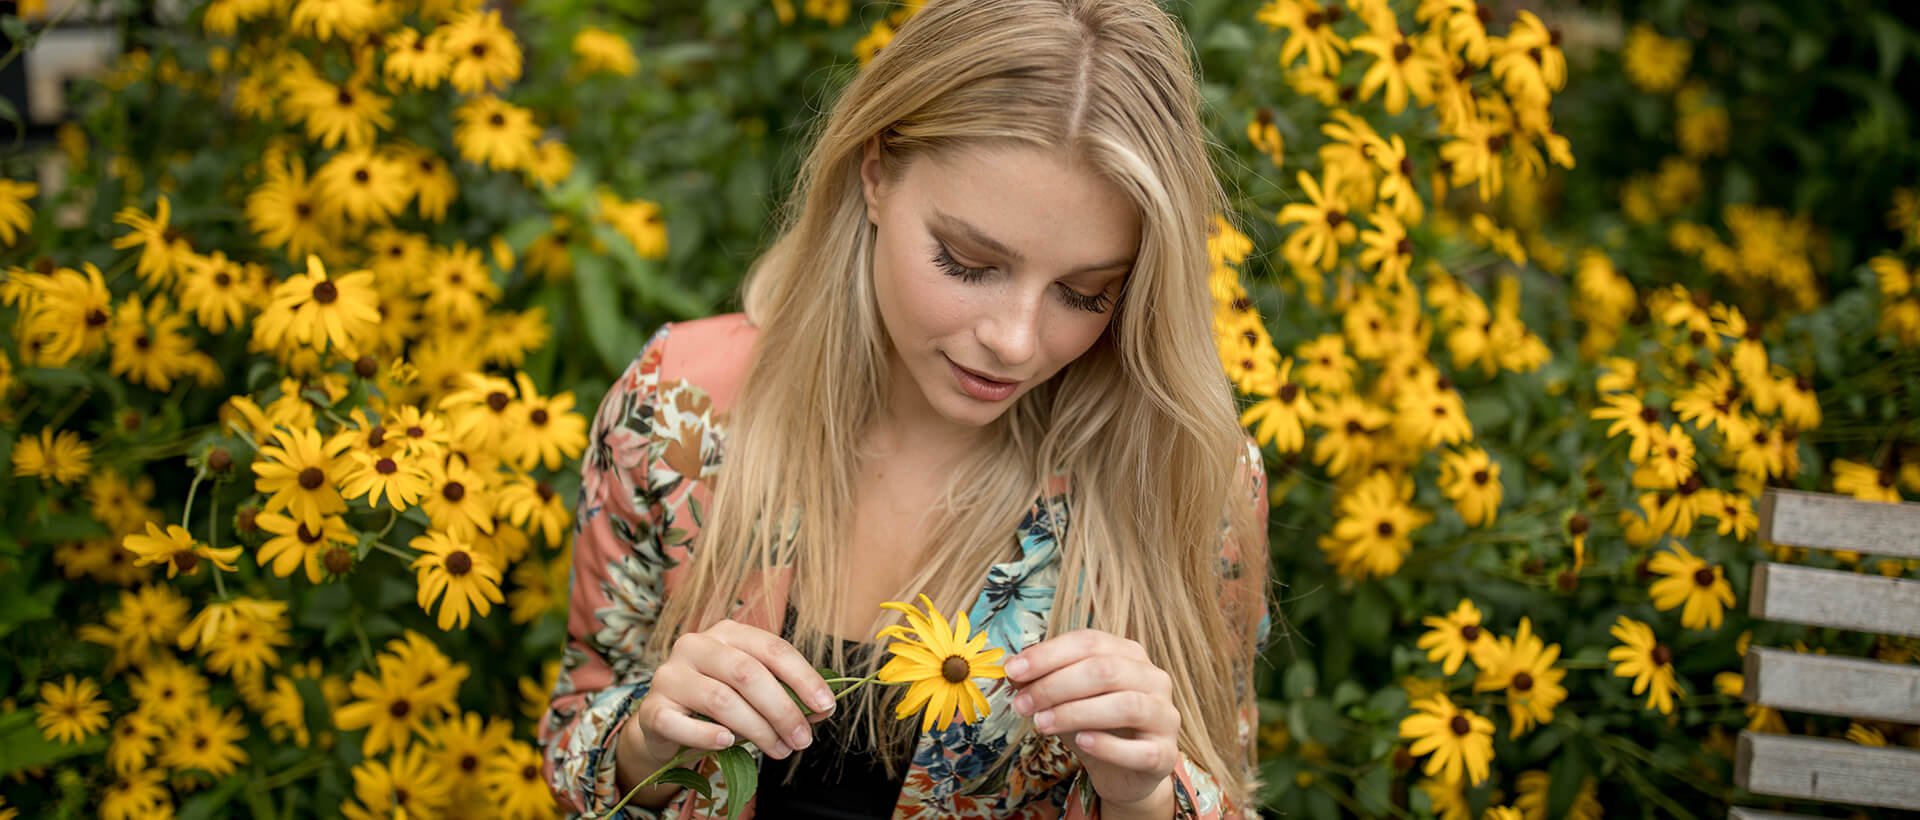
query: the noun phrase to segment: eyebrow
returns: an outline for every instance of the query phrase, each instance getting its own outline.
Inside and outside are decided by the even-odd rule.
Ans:
[[[1024,256],[1003,243],[991,237],[972,225],[958,218],[935,209],[932,213],[933,219],[947,229],[961,234],[970,241],[1011,259],[1016,264],[1026,264]],[[1135,262],[1135,257],[1130,256],[1108,262],[1083,266],[1071,271],[1069,275],[1131,266]]]

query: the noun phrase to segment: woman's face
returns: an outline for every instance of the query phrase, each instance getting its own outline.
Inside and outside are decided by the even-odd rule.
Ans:
[[[892,345],[892,416],[906,418],[925,413],[955,425],[977,429],[995,420],[1021,395],[1044,382],[1090,348],[1107,327],[1138,247],[1140,226],[1135,207],[1122,189],[1085,169],[1028,147],[977,148],[944,158],[922,156],[893,184],[881,182],[877,140],[869,140],[862,171],[869,220],[878,228],[873,275],[879,312]]]

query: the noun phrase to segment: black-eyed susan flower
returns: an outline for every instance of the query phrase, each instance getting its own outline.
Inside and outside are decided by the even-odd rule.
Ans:
[[[1481,667],[1473,685],[1475,692],[1506,690],[1510,722],[1510,738],[1516,738],[1536,725],[1552,722],[1556,706],[1565,700],[1567,692],[1560,684],[1567,671],[1553,666],[1561,651],[1557,644],[1548,644],[1533,634],[1529,617],[1522,617],[1515,635],[1510,638],[1501,635],[1476,663]]]
[[[324,526],[325,516],[344,512],[348,507],[337,486],[345,470],[341,455],[352,443],[350,434],[337,434],[323,439],[319,431],[311,428],[283,429],[274,430],[272,443],[263,442],[258,457],[250,466],[257,477],[256,490],[268,494],[265,511],[288,511],[294,519],[316,530]]]
[[[1283,256],[1294,268],[1315,271],[1332,270],[1342,247],[1357,240],[1358,229],[1349,216],[1350,206],[1338,189],[1338,178],[1330,176],[1325,188],[1311,175],[1303,171],[1298,174],[1297,178],[1310,203],[1290,203],[1277,212],[1276,221],[1279,225],[1297,224],[1298,228],[1289,235],[1282,247]]]
[[[183,573],[191,575],[197,571],[203,559],[212,563],[218,571],[236,571],[235,562],[243,548],[237,546],[218,548],[196,540],[184,527],[169,524],[163,529],[157,523],[147,522],[145,534],[136,533],[128,534],[122,543],[124,547],[135,555],[135,565],[165,564],[169,579]]]
[[[67,675],[61,683],[43,682],[39,689],[40,704],[34,721],[46,739],[65,744],[78,743],[107,728],[109,722],[106,716],[110,706],[100,695],[98,684],[90,678],[77,679],[72,675]]]
[[[101,790],[99,810],[102,818],[126,818],[169,817],[175,815],[172,796],[165,786],[166,770],[156,768],[143,768],[138,770],[120,772],[121,777]],[[11,820],[4,808],[0,808],[0,820]]]
[[[393,452],[372,452],[356,449],[346,452],[347,464],[341,475],[342,494],[348,499],[366,498],[368,504],[378,507],[382,502],[396,510],[403,511],[415,504],[430,490],[429,476],[420,456],[409,456],[395,448]]]
[[[247,196],[245,210],[248,225],[263,246],[270,248],[284,248],[288,256],[294,258],[326,252],[333,246],[338,228],[334,210],[324,207],[324,199],[317,182],[309,179],[302,158],[290,155],[284,163],[266,162],[264,181]]]
[[[905,602],[885,602],[881,607],[902,613],[909,622],[905,625],[892,625],[881,630],[875,638],[894,640],[887,648],[893,657],[876,674],[880,682],[909,684],[909,689],[894,710],[897,720],[922,710],[921,732],[936,728],[944,731],[957,717],[964,723],[974,723],[987,715],[990,707],[974,680],[978,678],[1005,678],[1000,662],[1004,652],[1001,648],[986,648],[986,633],[971,634],[967,613],[959,612],[951,625],[923,593],[919,599],[925,611]]]
[[[452,66],[452,59],[440,42],[444,35],[437,34],[440,30],[425,35],[410,27],[402,27],[386,35],[383,73],[391,85],[405,84],[424,90],[436,88],[444,82]]]
[[[231,774],[248,761],[248,754],[240,744],[247,734],[239,709],[223,709],[206,703],[190,710],[185,720],[174,729],[173,740],[162,745],[158,762],[169,769],[199,769],[217,778],[223,778]]]
[[[136,589],[123,591],[119,594],[117,606],[105,615],[102,624],[91,624],[81,627],[78,634],[82,640],[110,647],[114,652],[114,659],[109,665],[110,671],[146,662],[155,649],[172,643],[186,623],[191,606],[187,600],[167,584],[149,584]]]
[[[1282,67],[1290,67],[1304,55],[1307,73],[1322,76],[1338,75],[1341,65],[1341,55],[1350,51],[1352,46],[1332,26],[1344,17],[1345,9],[1337,4],[1322,5],[1314,0],[1273,0],[1262,7],[1255,16],[1271,30],[1286,30],[1287,36],[1281,47],[1279,62]]]
[[[1500,482],[1500,465],[1492,460],[1484,448],[1472,447],[1447,453],[1441,459],[1440,486],[1443,494],[1452,501],[1465,523],[1471,526],[1489,525],[1495,520],[1502,496],[1502,486]]]
[[[1830,468],[1833,475],[1834,491],[1862,500],[1892,503],[1897,503],[1902,500],[1897,483],[1898,473],[1892,469],[1877,469],[1867,464],[1845,458],[1833,460]]]
[[[465,629],[473,611],[484,617],[490,613],[492,604],[505,602],[499,588],[501,573],[493,558],[466,542],[439,531],[431,531],[410,541],[410,546],[423,553],[410,565],[417,575],[418,589],[417,602],[424,611],[433,612],[433,603],[438,600],[437,624],[441,630]]]
[[[543,139],[536,145],[533,158],[524,170],[530,185],[554,186],[564,181],[571,175],[576,158],[572,149],[563,141],[556,139]]]
[[[1649,563],[1649,569],[1661,577],[1653,582],[1649,592],[1654,605],[1663,612],[1682,607],[1681,620],[1683,626],[1689,629],[1717,629],[1723,621],[1724,611],[1736,602],[1733,590],[1725,578],[1723,568],[1695,556],[1683,545],[1675,542],[1669,551],[1656,554]]]
[[[1470,710],[1460,709],[1443,693],[1413,703],[1416,714],[1403,718],[1399,726],[1400,737],[1412,741],[1409,752],[1417,757],[1431,754],[1422,771],[1450,785],[1460,785],[1463,777],[1475,786],[1487,778],[1492,757],[1492,721]]]
[[[325,201],[351,224],[385,224],[402,211],[413,194],[406,180],[412,169],[394,160],[390,152],[381,152],[366,146],[338,151],[316,172],[315,181]]]
[[[156,750],[157,729],[148,718],[136,711],[123,714],[114,723],[106,757],[110,768],[119,774],[124,775],[144,769]]]
[[[1416,646],[1427,651],[1428,660],[1440,662],[1446,675],[1453,675],[1467,658],[1477,655],[1493,642],[1493,636],[1481,626],[1482,613],[1470,599],[1462,599],[1453,611],[1443,616],[1425,616],[1421,622],[1430,629],[1416,641]]]
[[[250,307],[254,306],[256,291],[239,264],[227,258],[223,251],[215,251],[207,256],[197,256],[189,262],[179,290],[181,308],[192,313],[197,322],[211,332],[224,333],[228,328],[240,324]]]
[[[112,244],[115,249],[141,248],[141,253],[135,271],[151,286],[171,284],[193,252],[193,248],[184,235],[171,225],[172,208],[168,196],[158,196],[153,216],[149,216],[136,207],[128,206],[117,212],[114,217],[115,223],[131,228],[133,232],[113,239]]]
[[[596,215],[598,219],[612,227],[632,244],[636,253],[645,259],[663,259],[668,251],[668,234],[659,204],[645,199],[624,200],[609,191],[601,190],[597,197],[598,210]]]
[[[1271,393],[1260,396],[1258,401],[1242,413],[1239,423],[1253,428],[1256,441],[1263,445],[1271,445],[1284,454],[1298,452],[1305,446],[1305,425],[1311,421],[1315,411],[1313,403],[1303,387],[1291,379],[1294,361],[1283,358],[1277,372],[1278,385]]]
[[[617,33],[588,26],[581,29],[574,37],[571,48],[575,58],[574,71],[578,74],[606,73],[624,77],[633,75],[637,70],[638,62],[626,38]]]
[[[165,728],[175,727],[186,721],[195,705],[205,702],[210,682],[196,669],[164,655],[165,659],[146,664],[133,676],[129,678],[129,692],[138,705],[137,710],[156,725]]]
[[[1643,459],[1637,459],[1634,481],[1636,486],[1659,489],[1673,489],[1692,476],[1696,468],[1695,442],[1679,423],[1665,427],[1654,425],[1649,430],[1648,448]]]
[[[371,271],[360,270],[331,278],[317,256],[309,255],[305,273],[294,275],[273,288],[271,302],[255,323],[255,339],[270,348],[280,348],[284,343],[306,345],[317,351],[329,348],[352,351],[374,336],[380,321],[378,298]]]
[[[1622,643],[1608,650],[1608,660],[1615,662],[1614,675],[1634,678],[1632,693],[1636,695],[1647,694],[1647,707],[1669,715],[1673,710],[1674,698],[1682,689],[1672,665],[1673,653],[1670,648],[1659,642],[1649,625],[1624,616],[1619,617],[1609,633]]]
[[[111,349],[108,367],[110,373],[157,391],[171,390],[176,379],[189,376],[204,384],[217,383],[220,373],[211,358],[195,349],[192,339],[188,334],[188,317],[172,309],[166,294],[156,294],[143,306],[138,296],[131,296],[116,309],[108,333]]]
[[[448,80],[451,86],[461,94],[480,94],[488,89],[503,90],[521,77],[522,51],[512,33],[501,21],[498,10],[476,11],[463,13],[445,25],[437,34],[442,37],[441,46],[452,59]]]
[[[55,431],[51,428],[43,428],[36,437],[21,438],[15,444],[11,456],[12,472],[14,476],[34,477],[65,485],[73,484],[86,477],[91,465],[92,447],[73,431]]]
[[[498,499],[501,513],[514,525],[541,534],[550,547],[562,544],[563,531],[569,526],[571,515],[567,510],[566,501],[549,482],[525,475],[518,475],[500,485]]]
[[[34,216],[28,200],[38,195],[38,184],[30,182],[23,182],[7,179],[0,179],[0,245],[13,246],[20,236],[31,228]]]
[[[492,531],[494,518],[494,489],[489,474],[468,466],[464,458],[452,454],[428,462],[429,492],[422,497],[420,505],[427,513],[434,527],[457,539],[470,539],[474,534]]]
[[[532,166],[540,133],[531,111],[491,96],[473,98],[456,110],[455,144],[462,158],[493,170],[521,170]]]
[[[1758,703],[1747,703],[1744,707],[1744,712],[1748,718],[1747,730],[1760,733],[1785,734],[1788,730],[1783,717],[1777,709]],[[1715,690],[1731,698],[1742,698],[1744,691],[1744,675],[1738,672],[1724,671],[1716,674],[1713,680]]]
[[[343,39],[354,39],[378,24],[384,14],[372,0],[299,0],[292,5],[289,21],[293,28],[323,41],[337,37]]]
[[[438,724],[429,731],[436,764],[453,785],[456,801],[464,793],[470,796],[482,796],[481,777],[488,763],[498,757],[511,739],[512,726],[509,720],[491,719],[469,712],[457,715]]]
[[[354,820],[374,820],[378,818],[426,816],[441,816],[451,799],[451,783],[435,759],[423,748],[416,745],[401,749],[385,760],[365,760],[352,769],[356,802],[342,806],[343,813]]]
[[[1370,54],[1375,58],[1361,79],[1358,94],[1361,100],[1371,99],[1374,94],[1384,88],[1385,92],[1384,105],[1388,114],[1397,114],[1404,110],[1410,96],[1424,104],[1431,101],[1435,75],[1442,69],[1429,39],[1406,37],[1388,15],[1383,24],[1370,26],[1368,32],[1351,39],[1352,51]]]
[[[1431,515],[1410,505],[1413,488],[1411,479],[1383,471],[1370,474],[1351,490],[1342,494],[1336,504],[1337,519],[1329,535],[1322,538],[1320,546],[1341,574],[1356,578],[1384,577],[1396,573],[1412,547],[1411,533],[1431,522]]]
[[[371,146],[381,131],[392,130],[394,123],[389,111],[393,100],[374,93],[361,78],[336,85],[317,75],[289,79],[290,89],[286,105],[304,122],[308,137],[327,148],[343,146],[350,149]]]
[[[354,700],[335,711],[335,724],[346,731],[365,729],[361,752],[369,758],[390,749],[406,749],[415,734],[424,734],[428,721],[439,705],[431,695],[416,690],[409,676],[395,674],[392,665],[382,664],[378,677],[363,671],[355,673],[349,688]]]
[[[415,198],[416,209],[421,218],[437,224],[444,220],[449,206],[458,194],[458,182],[447,162],[437,154],[428,149],[416,146],[398,146],[391,149],[400,161],[411,168],[409,178]]]
[[[237,617],[217,641],[200,643],[199,650],[205,657],[207,670],[227,675],[237,681],[260,682],[266,668],[279,666],[280,660],[278,649],[292,642],[287,631],[290,625],[286,615],[288,603],[278,600],[260,600],[258,605],[237,610]]]
[[[482,783],[494,806],[510,816],[534,817],[552,813],[555,809],[552,794],[541,772],[541,760],[539,752],[530,744],[517,740],[510,740],[499,754],[490,759],[482,777]]]

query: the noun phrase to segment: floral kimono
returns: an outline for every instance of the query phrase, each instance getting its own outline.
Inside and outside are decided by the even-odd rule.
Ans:
[[[569,621],[570,638],[552,701],[540,728],[545,773],[558,800],[571,811],[603,813],[619,800],[612,755],[620,728],[647,692],[653,671],[640,657],[663,604],[679,582],[721,457],[725,416],[742,379],[755,330],[740,314],[661,326],[601,403],[593,423],[576,523]],[[894,818],[1097,818],[1099,802],[1076,758],[1063,740],[1030,732],[1013,764],[993,773],[984,768],[1004,750],[1020,718],[1011,707],[1012,691],[1001,680],[985,691],[991,713],[977,724],[958,723],[921,734],[895,808]],[[1006,561],[993,565],[968,620],[1011,656],[1045,637],[1058,568],[1058,539],[1068,523],[1064,482],[1057,479],[1023,518]],[[1252,807],[1230,806],[1216,781],[1183,755],[1173,771],[1179,818],[1254,817]],[[1239,578],[1237,548],[1265,549],[1265,475],[1251,442],[1243,467],[1253,473],[1259,528],[1256,541],[1244,548],[1223,537],[1222,577]],[[722,781],[710,799],[686,789],[661,810],[624,808],[628,817],[690,818],[711,816],[726,796]],[[786,608],[786,577],[775,578],[772,600],[737,606],[732,618],[771,631],[779,631]],[[1242,612],[1258,612],[1257,638],[1263,646],[1269,626],[1264,596],[1247,584],[1223,583],[1223,596],[1238,596]],[[1243,683],[1239,732],[1243,747],[1251,748],[1257,714]],[[664,366],[671,341],[674,366]],[[702,770],[716,769],[709,757]]]

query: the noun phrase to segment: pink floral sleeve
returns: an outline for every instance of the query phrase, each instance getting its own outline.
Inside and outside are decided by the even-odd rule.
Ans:
[[[655,497],[647,475],[653,449],[652,424],[668,324],[657,331],[599,404],[582,467],[583,482],[576,513],[568,623],[569,636],[556,689],[539,731],[549,786],[562,805],[573,812],[606,812],[621,796],[614,781],[613,748],[619,730],[648,689],[653,668],[644,662],[640,650],[657,619],[664,592],[664,575],[669,563],[655,534]],[[629,817],[658,817],[659,813],[629,806],[624,810]]]
[[[1253,665],[1270,636],[1271,620],[1266,594],[1269,540],[1268,525],[1270,504],[1264,463],[1257,444],[1250,438],[1239,466],[1248,471],[1252,497],[1252,532],[1238,538],[1229,530],[1223,531],[1220,567],[1223,580],[1221,597],[1225,611],[1242,616],[1250,644],[1241,648],[1242,663],[1236,671],[1236,696],[1240,704],[1237,738],[1244,755],[1245,781],[1253,784],[1257,773],[1256,746],[1258,710],[1252,679]],[[1258,818],[1258,806],[1233,804],[1213,776],[1183,753],[1173,771],[1177,820],[1224,820],[1228,818]],[[1100,817],[1098,797],[1081,770],[1077,771],[1064,820]]]

